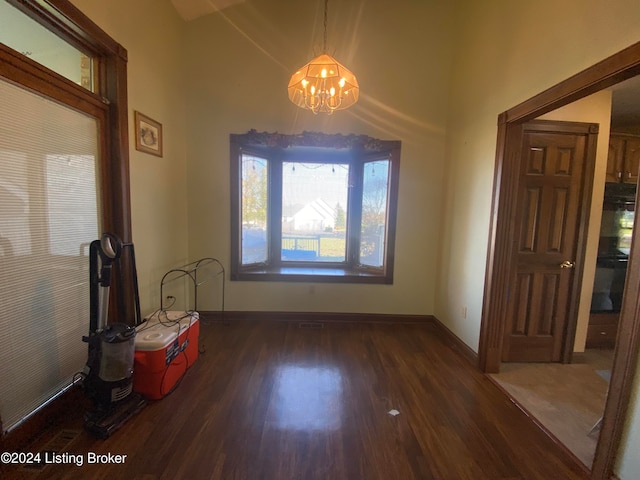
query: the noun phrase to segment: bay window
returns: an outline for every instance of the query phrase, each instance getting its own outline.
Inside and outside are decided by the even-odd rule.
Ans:
[[[321,281],[325,282],[392,283],[400,148],[400,142],[379,140],[364,136],[329,135],[306,132],[300,135],[269,134],[252,131],[242,135],[231,134],[231,235],[232,253],[231,280]]]

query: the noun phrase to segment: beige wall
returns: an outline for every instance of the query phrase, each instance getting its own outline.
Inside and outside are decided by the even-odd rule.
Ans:
[[[135,108],[164,124],[166,157],[159,159],[131,150],[131,165],[134,239],[138,253],[143,307],[155,308],[159,300],[157,286],[163,271],[188,257],[217,256],[229,267],[229,133],[243,133],[250,129],[293,133],[305,130],[358,133],[403,141],[395,280],[394,286],[318,285],[313,294],[309,285],[238,282],[229,285],[227,308],[234,310],[368,311],[401,313],[434,314],[474,350],[478,345],[494,165],[497,114],[640,39],[640,11],[635,0],[578,0],[522,2],[461,0],[456,19],[450,2],[399,0],[391,8],[384,0],[333,2],[328,50],[357,73],[364,93],[357,107],[332,117],[314,117],[288,103],[284,87],[291,73],[320,51],[320,11],[310,2],[249,2],[184,25],[178,20],[169,2],[154,0],[72,0],[129,51],[129,96],[131,112]],[[618,473],[623,480],[637,478],[640,417],[636,393],[633,402]]]
[[[636,21],[640,13],[631,0],[621,0],[604,4],[599,2],[567,1],[512,2],[501,0],[481,4],[469,0],[461,10],[453,74],[449,118],[446,166],[445,220],[441,232],[439,279],[437,285],[435,314],[472,348],[477,349],[481,316],[494,165],[498,114],[638,40],[640,29]],[[465,319],[462,314],[464,305],[468,307]],[[536,18],[545,18],[544,22],[532,21]],[[577,16],[572,9],[579,9],[581,13]],[[554,15],[545,14],[548,8]]]
[[[410,314],[433,313],[438,234],[437,227],[441,222],[441,202],[446,118],[454,11],[449,2],[419,2],[400,0],[391,9],[385,0],[372,0],[365,2],[332,2],[329,11],[328,50],[359,77],[362,93],[357,107],[331,116],[316,116],[295,106],[288,100],[286,87],[292,73],[321,51],[322,41],[320,2],[246,2],[224,10],[221,15],[208,16],[189,23],[185,52],[188,76],[189,232],[190,253],[195,257],[218,256],[228,268],[230,251],[229,133],[244,133],[253,128],[262,131],[289,133],[312,131],[364,134],[384,139],[402,141],[399,207],[393,285],[311,284],[260,282],[230,282],[227,286],[227,309],[235,310],[367,312]]]
[[[599,128],[596,153],[596,164],[593,181],[592,202],[591,202],[582,285],[579,302],[578,317],[574,346],[574,352],[584,352],[588,325],[589,321],[599,239],[608,151],[611,114],[611,103],[612,95],[610,91],[602,91],[570,104],[540,117],[540,119],[551,120],[588,122],[598,124]]]
[[[498,114],[578,72],[640,40],[640,10],[635,0],[619,0],[607,2],[577,0],[522,2],[503,0],[480,2],[466,0],[460,13],[453,71],[446,154],[447,167],[444,222],[441,233],[440,263],[434,312],[455,334],[473,348],[477,350],[482,305],[495,154]],[[638,478],[637,463],[630,459],[638,449],[637,436],[630,435],[619,473],[622,479]],[[630,431],[638,427],[637,401],[632,408]],[[464,305],[468,306],[466,318],[461,314]]]
[[[186,124],[184,74],[182,65],[184,24],[169,1],[145,0],[73,0],[74,4],[128,51],[128,84],[131,192],[133,241],[135,245],[142,313],[147,314],[159,307],[159,291],[161,275],[168,269],[185,262],[188,257],[186,154]],[[162,124],[164,133],[164,156],[160,158],[136,150],[133,123],[134,109],[139,111]]]

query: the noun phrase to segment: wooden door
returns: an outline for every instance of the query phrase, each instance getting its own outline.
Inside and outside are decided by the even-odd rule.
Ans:
[[[588,159],[593,163],[595,155],[588,155],[588,133],[578,133],[565,122],[532,122],[523,127],[516,212],[512,251],[511,272],[502,356],[502,361],[529,362],[556,362],[561,360],[567,332],[575,328],[575,317],[578,291],[575,264],[585,229],[579,224],[587,218],[582,210],[589,207],[581,200],[587,171],[592,181],[592,168],[586,168]]]

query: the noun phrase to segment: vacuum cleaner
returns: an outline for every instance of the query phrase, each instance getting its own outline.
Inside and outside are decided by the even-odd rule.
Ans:
[[[124,244],[115,234],[105,233],[100,239],[92,241],[89,248],[90,262],[90,322],[89,335],[81,337],[88,345],[88,361],[82,373],[83,378],[82,385],[88,397],[92,400],[93,408],[84,415],[85,428],[99,438],[107,438],[130,418],[143,408],[146,402],[139,394],[133,392],[133,367],[134,363],[136,326],[141,323],[135,259],[133,244]],[[108,321],[112,267],[115,262],[121,267],[120,259],[124,248],[130,248],[135,308],[135,316],[134,325]],[[117,268],[120,273],[118,302],[122,313],[124,304],[122,268]]]

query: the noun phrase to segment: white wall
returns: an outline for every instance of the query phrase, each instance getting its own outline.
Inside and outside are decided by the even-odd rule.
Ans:
[[[127,50],[131,192],[133,241],[135,245],[142,313],[149,313],[159,307],[160,278],[166,270],[186,262],[188,258],[188,227],[186,164],[186,123],[183,51],[184,24],[169,1],[145,0],[73,0],[74,4]],[[164,154],[162,158],[135,150],[134,109],[163,124]]]
[[[322,21],[321,2],[248,2],[225,9],[220,15],[204,17],[188,24],[186,50],[188,78],[189,182],[189,243],[192,256],[218,256],[228,268],[230,252],[229,134],[254,130],[297,134],[305,130],[329,133],[353,133],[402,142],[399,207],[393,285],[310,284],[261,282],[229,282],[226,308],[233,310],[367,312],[410,314],[433,313],[438,233],[442,213],[441,204],[445,134],[454,10],[449,2],[398,0],[391,9],[385,0],[358,2],[332,2],[329,8],[328,50],[357,75],[361,88],[361,99],[354,107],[327,117],[299,109],[287,99],[287,86],[291,74],[322,51]]]

